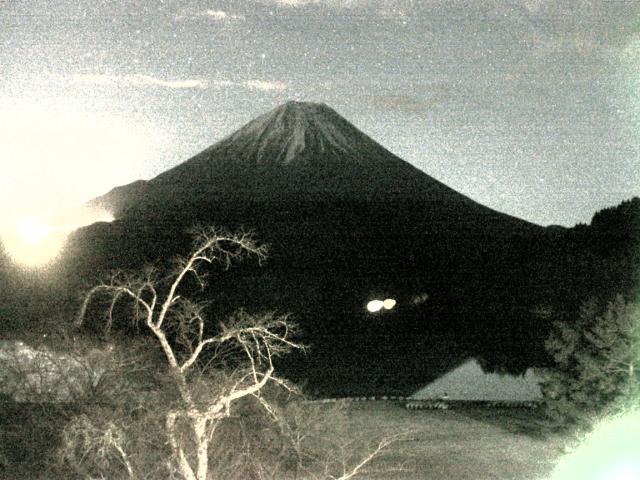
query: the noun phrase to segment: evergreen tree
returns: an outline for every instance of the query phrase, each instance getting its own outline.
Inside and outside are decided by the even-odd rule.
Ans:
[[[640,384],[640,304],[627,302],[619,295],[603,309],[593,299],[582,306],[578,321],[574,323],[559,322],[555,324],[545,346],[555,362],[555,367],[542,372],[542,388],[549,418],[555,426],[579,425],[587,427],[595,416],[620,410],[639,400]]]

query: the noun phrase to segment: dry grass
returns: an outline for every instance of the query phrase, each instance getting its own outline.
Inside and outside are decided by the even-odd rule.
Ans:
[[[397,404],[382,402],[352,403],[348,411],[347,422],[338,427],[346,438],[368,436],[372,438],[408,430],[415,432],[381,455],[360,478],[394,480],[535,480],[548,478],[565,442],[559,435],[544,435],[537,429],[536,411],[486,410],[471,408],[460,410],[436,410],[410,411]]]
[[[374,480],[543,480],[548,478],[565,442],[559,435],[544,435],[537,426],[536,411],[469,408],[464,409],[411,411],[398,404],[372,401],[351,403],[346,409],[346,413],[336,416],[329,426],[337,443],[345,447],[345,458],[351,455],[360,458],[367,449],[367,438],[370,446],[374,448],[380,438],[393,436],[408,431],[412,432],[385,451],[355,478]],[[4,455],[11,465],[0,463],[0,478],[52,478],[48,472],[51,450],[57,443],[60,428],[69,415],[39,414],[35,406],[15,405],[12,410],[4,410],[0,418],[0,461]],[[320,406],[327,413],[333,412],[333,404]]]

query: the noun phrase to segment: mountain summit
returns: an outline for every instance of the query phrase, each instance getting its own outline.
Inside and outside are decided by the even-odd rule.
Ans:
[[[223,141],[216,147],[223,148],[238,161],[255,165],[277,165],[288,166],[294,164],[308,164],[318,159],[318,153],[333,156],[338,153],[357,162],[363,160],[356,157],[358,144],[369,139],[333,110],[324,104],[290,101],[255,119]]]
[[[394,157],[393,163],[405,163],[379,145],[325,104],[290,101],[256,118],[226,138],[204,151],[186,164],[194,163],[195,158],[212,159],[222,153],[233,164],[247,166],[303,166],[320,168],[322,164],[333,162],[345,166],[351,164],[365,169],[381,162],[383,156]]]

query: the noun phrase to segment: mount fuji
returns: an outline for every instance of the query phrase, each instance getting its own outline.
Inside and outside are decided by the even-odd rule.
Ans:
[[[290,101],[260,116],[229,136],[186,161],[148,181],[138,181],[126,186],[117,188],[91,202],[110,210],[117,218],[130,208],[166,209],[167,203],[183,201],[187,197],[193,201],[206,198],[209,203],[215,199],[240,201],[248,199],[266,201],[358,201],[373,202],[406,201],[436,203],[451,209],[469,210],[486,218],[492,217],[523,227],[526,223],[479,205],[404,161],[373,140],[325,104]]]

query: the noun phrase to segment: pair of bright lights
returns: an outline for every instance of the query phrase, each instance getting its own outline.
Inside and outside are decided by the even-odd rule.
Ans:
[[[384,309],[385,310],[390,310],[394,308],[396,304],[396,299],[389,298],[384,300],[380,300],[376,299],[369,302],[366,307],[369,312],[374,313]]]

